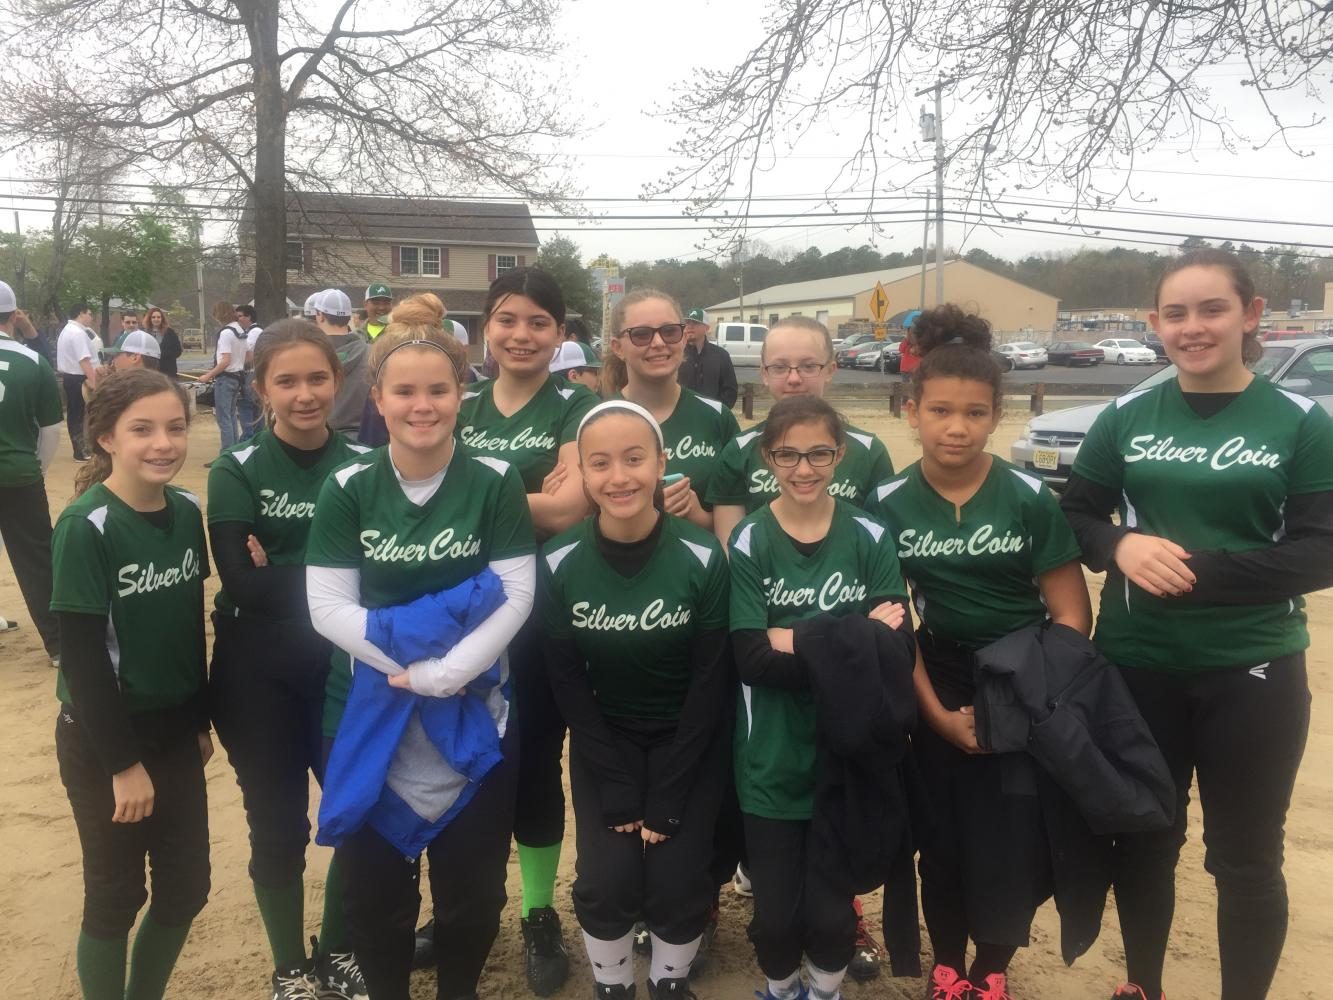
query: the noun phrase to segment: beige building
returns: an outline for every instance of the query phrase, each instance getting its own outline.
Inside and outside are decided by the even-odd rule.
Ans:
[[[488,285],[500,272],[535,262],[539,240],[525,204],[465,202],[423,198],[368,197],[295,192],[289,197],[287,257],[288,300],[298,309],[314,291],[336,286],[348,294],[355,308],[361,307],[368,284],[382,282],[389,286],[396,301],[421,291],[433,291],[444,301],[450,318],[464,325],[471,335],[472,353],[480,358],[480,317]],[[242,217],[240,239],[244,269],[247,249],[253,246],[246,215]],[[253,285],[241,285],[241,296],[252,295]]]
[[[1260,325],[1261,331],[1298,331],[1323,333],[1333,336],[1333,282],[1325,282],[1322,309],[1282,309],[1274,308],[1274,303],[1270,302]]]
[[[899,324],[906,313],[921,306],[921,270],[919,265],[780,285],[745,293],[743,305],[738,297],[707,307],[714,320],[745,320],[770,326],[790,315],[810,316],[825,324],[836,337],[838,326],[851,321],[870,321],[870,300],[877,282],[883,285],[889,298],[888,321],[892,325]],[[1007,334],[1045,333],[1055,329],[1059,299],[961,260],[951,260],[943,264],[944,300],[979,313],[991,322],[999,338]],[[933,263],[926,269],[925,308],[935,306],[935,271]]]

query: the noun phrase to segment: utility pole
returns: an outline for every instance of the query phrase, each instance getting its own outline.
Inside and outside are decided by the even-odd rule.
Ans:
[[[920,119],[924,140],[935,139],[936,202],[936,307],[944,303],[943,260],[944,227],[943,210],[943,185],[945,161],[945,151],[942,133],[942,90],[953,82],[953,78],[947,79],[940,78],[934,85],[916,92],[915,96],[922,96],[933,91],[935,108],[934,115],[928,114],[923,107]]]
[[[744,310],[743,256],[745,239],[741,237],[738,242],[738,246],[735,259],[737,266],[738,302],[738,310],[741,315],[741,322],[747,322]]]
[[[931,219],[930,212],[931,197],[929,189],[925,189],[925,210],[923,218],[923,244],[921,252],[921,263],[919,309],[924,312],[926,306],[926,277],[929,252],[929,228]]]

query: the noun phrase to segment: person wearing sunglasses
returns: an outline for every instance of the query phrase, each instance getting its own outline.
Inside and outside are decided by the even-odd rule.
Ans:
[[[668,476],[683,476],[665,487],[665,512],[687,519],[705,530],[713,530],[713,507],[703,499],[723,448],[740,430],[732,411],[719,402],[682,387],[677,378],[685,351],[686,326],[678,304],[668,295],[657,290],[639,289],[623,298],[613,310],[611,348],[603,369],[603,386],[609,398],[624,398],[648,410],[661,427],[665,444]]]

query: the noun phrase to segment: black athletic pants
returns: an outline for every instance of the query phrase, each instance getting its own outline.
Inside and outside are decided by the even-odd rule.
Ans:
[[[517,773],[518,737],[511,727],[501,744],[506,758],[488,774],[470,802],[427,848],[437,951],[437,1000],[458,1000],[476,993],[480,976],[499,928],[501,912],[507,900],[505,887]],[[336,850],[347,881],[345,901],[349,941],[356,954],[372,1000],[408,1000],[416,923],[420,908],[420,858],[407,858],[367,825]]]
[[[323,781],[323,744],[321,728],[325,681],[329,671],[331,646],[309,627],[213,613],[215,638],[209,684],[210,711],[219,737],[236,772],[246,810],[251,843],[250,876],[257,884],[277,889],[303,876],[309,835],[309,772]]]
[[[536,608],[509,646],[509,661],[514,683],[514,706],[521,749],[517,777],[517,804],[513,827],[514,841],[530,847],[545,847],[561,843],[564,837],[565,801],[562,779],[562,761],[566,724],[557,704],[547,674],[541,647],[540,610]]]
[[[94,938],[114,939],[127,935],[148,896],[145,881],[145,857],[151,864],[151,914],[156,922],[168,928],[188,925],[204,906],[211,890],[207,806],[204,772],[196,734],[189,731],[159,749],[146,752],[142,761],[155,788],[153,814],[137,823],[112,823],[115,806],[111,777],[105,773],[74,718],[62,708],[56,722],[55,742],[60,775],[71,804],[82,850],[84,886],[83,931]]]
[[[716,884],[710,873],[715,827],[730,755],[730,733],[718,730],[702,760],[676,833],[663,843],[646,846],[639,832],[619,833],[605,825],[595,776],[572,745],[570,756],[570,777],[576,823],[577,875],[573,888],[574,908],[583,931],[600,940],[616,940],[629,932],[636,920],[643,919],[651,931],[669,944],[684,945],[701,936],[712,907]],[[636,749],[622,743],[625,765],[644,787],[651,787],[654,775],[669,766],[672,744]]]
[[[837,890],[829,881],[811,870],[809,852],[811,821],[767,819],[747,813],[743,814],[749,873],[754,893],[754,914],[748,929],[759,965],[768,980],[783,980],[799,968],[803,953],[818,968],[832,973],[848,966],[855,949],[857,917],[853,907],[854,894]]]
[[[73,375],[61,373],[61,377],[66,403],[67,427],[75,458],[80,459],[88,454],[84,438],[85,403],[82,392],[86,378],[83,374]]]
[[[1115,846],[1115,891],[1130,980],[1157,997],[1175,902],[1174,872],[1185,836],[1191,776],[1197,778],[1204,823],[1205,867],[1215,880],[1218,898],[1217,919],[1223,1000],[1262,1000],[1267,994],[1284,944],[1288,918],[1288,899],[1282,871],[1285,817],[1307,737],[1311,703],[1303,651],[1257,667],[1178,673],[1122,667],[1122,673],[1171,770],[1178,792],[1175,825],[1166,831],[1118,837]]]
[[[50,609],[52,585],[51,523],[48,500],[43,481],[39,479],[36,483],[23,486],[0,486],[0,532],[29,614],[35,625],[48,655],[53,657],[59,655],[59,626],[56,616]]]

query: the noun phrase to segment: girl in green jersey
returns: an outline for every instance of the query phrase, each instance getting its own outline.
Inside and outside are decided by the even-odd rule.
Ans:
[[[611,350],[602,372],[606,391],[637,403],[649,411],[661,426],[666,446],[667,473],[683,476],[664,489],[665,512],[687,519],[706,530],[713,530],[712,506],[703,501],[721,450],[740,430],[729,408],[681,387],[676,378],[684,356],[684,324],[678,303],[664,293],[642,288],[624,297],[613,309]]]
[[[77,497],[62,514],[55,528],[53,606],[61,628],[60,711],[56,726],[57,759],[78,828],[84,863],[84,908],[77,953],[78,972],[85,1000],[160,999],[194,918],[206,902],[211,883],[204,765],[213,754],[207,709],[203,585],[209,567],[198,498],[168,484],[185,462],[189,415],[183,391],[158,371],[136,370],[110,375],[89,403],[85,436],[94,457],[76,478]],[[128,933],[146,899],[145,858],[151,863],[152,901],[135,939],[126,982]]]
[[[1247,366],[1264,356],[1256,334],[1265,305],[1240,261],[1230,253],[1208,248],[1171,261],[1159,283],[1151,318],[1178,376],[1150,389],[1123,395],[1101,413],[1083,441],[1063,503],[1090,569],[1108,572],[1096,626],[1097,645],[1119,666],[1174,775],[1178,796],[1175,825],[1166,831],[1116,838],[1113,875],[1129,980],[1115,996],[1158,1000],[1174,905],[1174,871],[1186,831],[1189,786],[1196,779],[1205,823],[1206,867],[1216,880],[1222,1000],[1262,1000],[1269,990],[1285,940],[1289,906],[1282,871],[1285,818],[1308,730],[1310,701],[1304,653],[1309,641],[1302,595],[1333,584],[1333,422],[1316,402],[1255,375]],[[1307,374],[1316,378],[1319,352],[1311,352]]]
[[[1032,791],[1012,792],[1032,764],[1025,754],[983,755],[975,742],[973,651],[1017,630],[1050,620],[1089,634],[1092,615],[1076,542],[1053,495],[1038,480],[988,452],[986,446],[1001,417],[1002,379],[991,351],[991,331],[986,320],[949,305],[920,314],[913,328],[920,363],[913,372],[907,419],[920,436],[922,459],[874,490],[869,510],[887,524],[920,617],[915,681],[921,724],[913,744],[935,808],[936,830],[920,849],[921,900],[932,947],[931,1000],[1007,1000],[1007,967],[1017,948],[1026,945],[1034,912],[1047,890],[1045,835],[1032,775],[1026,777]],[[970,968],[965,961],[969,937],[977,947]]]
[[[834,1000],[857,946],[857,918],[852,895],[812,873],[811,823],[815,808],[817,723],[806,659],[796,656],[793,625],[820,614],[865,616],[895,629],[905,624],[906,589],[882,523],[828,492],[848,447],[844,420],[830,405],[812,394],[779,401],[770,412],[758,446],[781,491],[777,499],[740,521],[730,540],[732,580],[730,623],[742,696],[735,737],[735,768],[755,909],[749,932],[772,1000],[794,1000],[801,992],[801,960],[804,953],[812,992],[820,1000]],[[910,638],[900,638],[905,670],[910,662]]]
[[[547,544],[542,563],[546,660],[557,699],[571,730],[570,763],[578,846],[578,865],[573,894],[600,1000],[625,1000],[634,994],[633,924],[642,915],[653,946],[648,991],[652,1000],[689,997],[688,976],[713,908],[714,881],[710,873],[714,825],[726,780],[728,738],[721,721],[728,679],[727,561],[715,539],[704,530],[664,512],[660,483],[666,464],[662,430],[646,409],[620,400],[603,403],[583,419],[578,438],[583,481],[599,513]]]
[[[222,581],[213,616],[215,638],[209,688],[214,722],[242,789],[250,835],[250,875],[274,960],[273,1000],[313,1000],[322,990],[335,997],[362,997],[366,990],[344,935],[342,877],[336,856],[325,880],[323,922],[315,958],[306,959],[303,876],[308,835],[309,775],[323,777],[322,715],[333,647],[311,628],[305,590],[305,550],[319,492],[330,471],[367,449],[352,445],[328,424],[341,383],[342,369],[330,339],[310,322],[293,318],[269,326],[255,352],[254,389],[272,416],[272,426],[218,456],[208,478],[208,522],[214,560]]]

